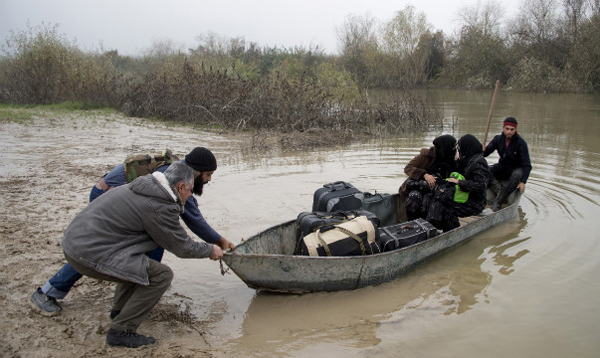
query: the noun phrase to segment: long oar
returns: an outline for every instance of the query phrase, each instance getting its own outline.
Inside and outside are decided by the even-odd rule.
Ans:
[[[490,108],[488,120],[486,129],[483,141],[484,146],[487,142],[487,138],[491,122],[493,110],[494,108],[496,97],[500,82],[501,81],[497,80],[495,86],[495,88],[491,104],[491,108]]]

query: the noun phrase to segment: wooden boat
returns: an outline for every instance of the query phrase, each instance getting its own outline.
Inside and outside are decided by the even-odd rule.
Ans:
[[[222,259],[232,271],[252,289],[288,293],[306,293],[310,292],[350,290],[383,283],[399,277],[425,261],[471,239],[475,235],[516,217],[520,195],[519,189],[507,198],[508,203],[501,210],[492,213],[460,218],[461,226],[429,239],[401,249],[372,255],[335,257],[317,257],[293,255],[297,241],[297,227],[295,219],[288,221],[265,230],[240,243],[233,252],[227,251]],[[381,221],[381,226],[393,225],[404,220],[397,220],[403,214],[396,209],[405,207],[399,203],[399,195],[378,194],[373,200],[366,200],[362,208],[376,214]]]

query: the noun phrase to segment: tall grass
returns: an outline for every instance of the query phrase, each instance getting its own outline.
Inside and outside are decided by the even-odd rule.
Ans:
[[[130,116],[157,118],[236,130],[276,130],[282,132],[302,132],[317,129],[321,130],[360,133],[384,133],[417,129],[440,122],[440,115],[430,104],[408,92],[390,102],[372,102],[359,90],[355,78],[338,65],[335,59],[324,55],[317,49],[258,49],[255,44],[246,45],[238,39],[229,45],[216,45],[213,38],[210,46],[199,47],[188,54],[163,48],[140,58],[122,57],[115,51],[100,53],[85,53],[77,49],[77,45],[58,33],[56,26],[43,25],[26,31],[12,32],[3,49],[0,61],[0,102],[14,104],[52,104],[66,102],[79,103],[85,108],[113,107]]]

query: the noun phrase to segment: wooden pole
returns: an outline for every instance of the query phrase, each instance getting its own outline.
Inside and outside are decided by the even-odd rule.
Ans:
[[[494,106],[498,89],[500,84],[500,80],[496,80],[495,88],[491,104],[491,108],[490,108],[488,120],[486,129],[483,141],[483,145],[485,145],[487,141],[487,138],[491,122]]]

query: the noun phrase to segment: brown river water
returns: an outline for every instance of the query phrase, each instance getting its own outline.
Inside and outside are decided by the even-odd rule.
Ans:
[[[519,120],[518,131],[529,144],[533,169],[520,204],[519,217],[474,237],[471,241],[428,262],[392,282],[352,291],[298,295],[258,293],[248,287],[233,273],[222,275],[218,261],[182,260],[166,252],[164,260],[176,273],[169,296],[176,298],[203,323],[204,342],[225,356],[254,357],[562,357],[598,357],[600,350],[600,283],[600,139],[600,96],[499,93],[497,98],[488,140],[501,131],[502,118],[511,115]],[[4,221],[2,236],[7,248],[0,288],[8,312],[7,323],[21,328],[7,331],[7,351],[27,355],[81,350],[79,355],[102,355],[102,348],[85,348],[87,340],[103,348],[103,336],[97,325],[106,325],[109,294],[89,280],[62,302],[65,312],[57,319],[39,319],[24,306],[35,286],[42,284],[64,263],[57,242],[70,219],[85,206],[90,188],[100,176],[130,153],[165,147],[182,154],[197,146],[208,146],[216,155],[220,165],[199,201],[204,216],[215,229],[235,243],[311,209],[313,192],[324,184],[342,179],[365,191],[395,193],[405,177],[403,167],[439,134],[451,133],[458,137],[470,132],[483,140],[492,94],[444,91],[427,93],[443,106],[444,128],[416,135],[399,135],[325,149],[260,152],[252,150],[243,136],[200,132],[179,127],[168,130],[158,124],[137,125],[133,119],[72,121],[68,117],[46,118],[31,125],[2,121],[0,135],[0,177],[5,194],[0,199],[0,216]],[[154,354],[178,355],[171,337]],[[100,296],[102,312],[86,308],[87,300]],[[159,328],[172,329],[160,323],[149,323],[144,332],[160,334]],[[68,333],[80,348],[59,346]],[[51,332],[39,340],[34,332]],[[492,154],[487,160],[494,164],[498,157]]]
[[[600,330],[600,209],[600,97],[588,95],[546,95],[498,93],[488,140],[500,132],[502,119],[510,114],[519,120],[518,131],[528,142],[533,169],[520,205],[519,218],[476,236],[469,242],[419,267],[410,273],[389,283],[353,291],[299,295],[256,293],[233,274],[221,275],[215,262],[166,258],[176,270],[177,277],[172,290],[193,301],[193,311],[201,318],[210,321],[207,339],[225,350],[245,356],[296,357],[516,357],[597,357],[600,347],[597,334]],[[229,154],[227,141],[213,144],[222,163],[200,201],[204,216],[224,235],[235,242],[311,209],[313,192],[323,184],[338,180],[348,181],[365,192],[395,192],[404,179],[403,167],[423,147],[428,147],[435,136],[448,132],[458,137],[469,132],[483,140],[490,108],[491,93],[439,92],[429,94],[444,105],[445,128],[420,135],[409,135],[373,140],[333,149],[275,154],[261,158],[250,152]],[[498,158],[493,155],[487,158],[492,165]]]

